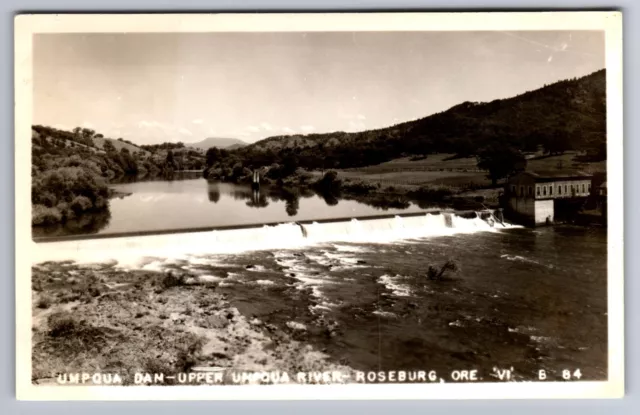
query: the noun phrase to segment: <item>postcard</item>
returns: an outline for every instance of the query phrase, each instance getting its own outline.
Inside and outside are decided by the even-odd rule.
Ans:
[[[17,397],[26,400],[395,399],[614,398],[624,396],[622,88],[622,18],[620,12],[176,14],[23,14],[15,18],[16,273]]]

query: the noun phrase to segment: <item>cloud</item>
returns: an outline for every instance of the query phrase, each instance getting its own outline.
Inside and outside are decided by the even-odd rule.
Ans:
[[[149,121],[143,120],[137,123],[138,128],[153,128],[166,129],[166,126],[156,121]]]
[[[251,126],[247,126],[246,129],[252,132],[259,132],[260,130],[260,128],[256,126],[250,125]]]
[[[95,128],[94,127],[93,124],[87,121],[84,121],[81,126],[84,128],[91,129]]]
[[[177,131],[181,134],[189,136],[192,136],[193,134],[192,132],[185,128],[181,128]]]
[[[260,125],[264,130],[268,131],[272,131],[273,129],[273,128],[270,124],[266,122],[262,122]]]
[[[204,120],[202,119],[196,119],[192,120],[192,123],[195,124],[203,124],[204,122]]]
[[[548,59],[547,60],[548,63],[552,61],[553,59],[553,55],[550,55]]]
[[[306,133],[307,133],[311,132],[315,130],[315,127],[314,127],[310,125],[302,125],[301,127],[300,125],[300,130]]]
[[[357,119],[361,120],[365,120],[366,118],[365,116],[361,114],[357,114],[356,117]]]
[[[288,134],[295,134],[296,132],[295,130],[289,127],[284,127],[283,126],[282,131]]]
[[[348,124],[348,131],[354,132],[357,131],[361,131],[366,129],[365,123],[361,121],[350,120]]]

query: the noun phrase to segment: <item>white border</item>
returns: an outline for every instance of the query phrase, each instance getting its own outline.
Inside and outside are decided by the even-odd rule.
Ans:
[[[541,12],[509,13],[358,13],[266,14],[113,14],[23,15],[15,17],[15,104],[16,312],[16,398],[23,400],[263,400],[340,399],[473,399],[556,398],[614,398],[624,396],[623,170],[622,67],[622,14],[618,12]],[[92,386],[64,387],[31,385],[31,266],[29,252],[31,245],[30,194],[31,168],[30,164],[32,111],[32,35],[38,33],[139,32],[227,32],[366,31],[453,31],[457,30],[474,31],[501,30],[605,30],[606,56],[608,160],[607,165],[609,201],[608,254],[608,324],[609,380],[605,382],[561,382],[409,384],[299,385],[228,386],[130,386],[126,387]]]

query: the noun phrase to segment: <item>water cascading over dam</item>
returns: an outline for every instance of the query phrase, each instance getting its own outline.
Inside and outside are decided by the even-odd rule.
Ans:
[[[301,248],[331,242],[372,243],[390,243],[394,241],[507,229],[515,226],[497,221],[493,213],[473,212],[462,214],[443,212],[401,216],[301,223],[295,222],[244,228],[185,233],[62,241],[47,243],[33,243],[33,264],[49,261],[75,261],[80,263],[115,262],[124,267],[131,266],[146,258],[173,258],[178,259],[204,255],[229,254],[260,250]]]

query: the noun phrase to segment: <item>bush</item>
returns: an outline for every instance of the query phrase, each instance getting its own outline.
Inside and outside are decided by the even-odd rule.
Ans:
[[[448,271],[455,272],[459,269],[458,268],[455,262],[449,259],[439,270],[435,267],[431,266],[430,265],[427,271],[427,276],[426,276],[428,280],[437,281],[441,281],[449,279],[443,275]]]
[[[47,207],[40,204],[35,204],[32,209],[32,225],[46,225],[55,224],[61,222],[63,217],[59,210],[56,208]]]
[[[161,281],[161,285],[166,289],[172,288],[172,287],[185,285],[185,277],[182,275],[174,275],[173,272],[168,272],[165,276]]]
[[[36,307],[42,309],[46,309],[50,307],[51,305],[51,299],[47,296],[40,296],[40,297],[36,303]]]
[[[437,201],[441,201],[446,198],[452,195],[453,191],[449,187],[443,186],[423,186],[409,193],[410,196],[416,199],[422,200]]]
[[[71,314],[71,313],[65,311],[55,313],[49,316],[48,320],[49,331],[49,335],[53,337],[65,337],[70,336],[77,332],[79,328],[78,324]]]
[[[325,173],[322,178],[315,182],[314,185],[315,188],[325,191],[338,189],[341,187],[342,183],[338,177],[338,173],[334,170],[330,170]]]
[[[88,197],[82,196],[78,196],[73,199],[73,200],[70,205],[71,209],[77,214],[78,214],[91,209],[93,205],[91,201]]]
[[[367,194],[374,190],[376,190],[376,186],[362,181],[356,181],[352,182],[347,182],[342,185],[342,189],[349,193],[358,195],[362,195]]]
[[[74,166],[60,167],[46,170],[33,178],[32,187],[32,225],[39,225],[55,224],[67,219],[71,219],[77,214],[95,208],[99,209],[107,207],[109,191],[106,181],[101,177],[100,169],[95,163],[80,160],[75,156],[63,162]]]

